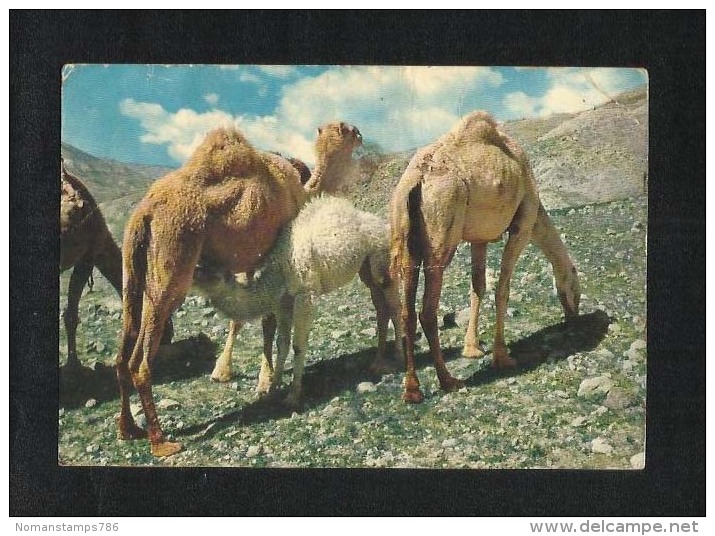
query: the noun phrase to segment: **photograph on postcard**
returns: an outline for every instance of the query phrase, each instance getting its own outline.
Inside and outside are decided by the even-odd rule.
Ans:
[[[600,469],[636,470],[645,468],[646,404],[646,240],[648,229],[648,72],[634,68],[427,66],[65,64],[61,71],[60,268],[58,463],[64,466],[208,466],[285,468]]]

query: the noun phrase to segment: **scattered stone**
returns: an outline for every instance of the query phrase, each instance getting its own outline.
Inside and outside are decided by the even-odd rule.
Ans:
[[[587,417],[582,416],[578,416],[572,420],[570,424],[574,427],[578,427],[583,425],[587,422]]]
[[[608,408],[604,407],[606,406],[601,405],[596,408],[591,414],[598,417],[603,415],[608,412]]]
[[[331,332],[331,338],[334,340],[340,339],[347,336],[350,332],[347,330],[335,330]]]
[[[261,446],[259,445],[251,445],[253,446],[249,446],[246,452],[246,457],[251,458],[258,456],[261,452]]]
[[[613,382],[610,377],[606,375],[584,379],[580,384],[577,395],[580,397],[589,397],[598,394],[606,394],[613,386]]]
[[[555,395],[555,396],[563,399],[567,399],[570,397],[569,396],[565,391],[561,390],[557,390],[552,393]]]
[[[337,307],[338,312],[343,312],[347,311],[350,307],[350,306],[346,304],[342,304]]]
[[[95,343],[95,351],[99,353],[105,352],[106,346],[103,342],[99,341]]]
[[[130,404],[130,409],[133,416],[136,417],[141,414],[143,414],[143,408],[141,404],[139,403],[134,403]]]
[[[516,383],[516,378],[514,377],[510,377],[506,379],[506,382],[508,385],[512,385]]]
[[[623,372],[627,373],[632,371],[635,364],[634,361],[629,360],[625,360],[622,365],[622,368]]]
[[[614,354],[609,350],[605,348],[601,348],[596,352],[596,356],[599,358],[607,359],[609,360],[614,358]]]
[[[611,409],[622,409],[632,404],[633,400],[632,394],[626,389],[619,387],[614,387],[610,389],[604,402],[605,406]]]
[[[644,227],[642,223],[638,221],[635,221],[631,229],[631,232],[636,232],[640,231],[644,229]]]
[[[361,382],[357,387],[357,392],[360,393],[374,392],[376,391],[376,387],[374,383],[370,382]]]
[[[86,401],[85,406],[87,408],[91,408],[97,405],[97,400],[93,398],[91,398]]]
[[[592,440],[591,445],[591,450],[595,453],[608,454],[612,453],[613,447],[603,438],[599,437]]]
[[[441,445],[444,448],[451,448],[456,446],[457,442],[458,441],[454,438],[450,438],[444,440]]]
[[[641,339],[636,339],[630,346],[630,350],[645,350],[647,346],[646,341],[645,341]]]
[[[455,321],[456,325],[462,328],[466,328],[468,326],[470,315],[470,308],[462,309],[455,314]]]
[[[156,407],[160,409],[172,409],[177,408],[180,406],[179,402],[169,398],[165,398],[156,403]]]
[[[212,307],[206,307],[201,309],[201,312],[202,316],[207,317],[213,317],[215,313],[215,309]]]
[[[630,462],[632,469],[645,469],[645,452],[640,452],[630,457]]]
[[[367,336],[368,337],[373,338],[376,336],[377,332],[375,327],[370,327],[361,331],[362,334]]]

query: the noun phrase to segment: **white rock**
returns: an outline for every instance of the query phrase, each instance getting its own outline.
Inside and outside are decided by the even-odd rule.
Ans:
[[[177,401],[169,398],[165,398],[156,403],[156,407],[160,409],[172,409],[177,408],[181,405]]]
[[[608,376],[604,375],[601,376],[584,379],[581,383],[578,390],[578,396],[583,397],[587,397],[599,394],[605,394],[613,387],[613,381]]]
[[[375,327],[371,327],[365,329],[361,331],[362,334],[367,336],[368,337],[374,338],[376,336],[377,332]]]
[[[456,446],[457,442],[457,440],[453,438],[448,438],[450,439],[445,439],[441,444],[443,448],[450,448]]]
[[[133,416],[136,417],[141,414],[143,414],[143,408],[141,404],[137,403],[134,403],[130,404],[130,409]]]
[[[603,438],[599,437],[592,440],[591,444],[591,448],[592,452],[597,453],[608,454],[612,453],[613,447]]]
[[[571,426],[576,427],[582,426],[586,422],[587,418],[583,416],[578,416],[571,421]]]
[[[468,326],[470,315],[470,310],[468,307],[457,312],[455,316],[455,323],[460,327],[465,328]]]
[[[376,390],[376,385],[371,382],[361,382],[357,387],[357,392],[360,393],[375,392]]]
[[[614,387],[610,389],[604,402],[605,406],[611,409],[622,409],[632,404],[633,398],[630,392],[624,388]]]
[[[93,398],[86,400],[85,407],[87,408],[91,408],[97,405],[97,400]]]
[[[247,449],[246,453],[246,457],[251,458],[257,456],[261,453],[261,446],[259,445],[252,445]]]
[[[645,466],[645,452],[639,452],[631,457],[630,460],[631,467],[634,469],[643,469]]]

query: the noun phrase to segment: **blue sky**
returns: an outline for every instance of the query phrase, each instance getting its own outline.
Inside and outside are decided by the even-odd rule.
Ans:
[[[345,120],[359,127],[365,139],[376,143],[388,151],[413,149],[431,142],[448,130],[460,117],[476,109],[486,109],[500,121],[587,109],[620,92],[647,84],[647,74],[644,70],[624,68],[427,67],[334,66],[100,65],[68,65],[63,68],[62,115],[62,140],[93,155],[122,161],[178,167],[188,156],[209,129],[234,123],[257,147],[300,158],[311,164],[315,161],[312,149],[316,127],[332,120]]]

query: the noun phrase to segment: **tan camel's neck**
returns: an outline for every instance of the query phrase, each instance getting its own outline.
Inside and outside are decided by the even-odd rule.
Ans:
[[[541,205],[539,212],[533,234],[533,241],[544,254],[552,265],[555,275],[562,274],[566,274],[573,269],[574,265],[567,248],[562,240],[559,232],[542,206]]]
[[[333,193],[337,191],[344,180],[344,174],[350,169],[351,161],[351,153],[345,154],[339,153],[334,155],[320,157],[310,179],[305,186],[306,191],[312,194],[329,193]]]

